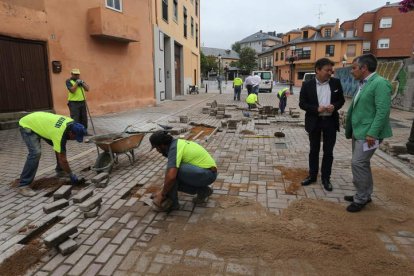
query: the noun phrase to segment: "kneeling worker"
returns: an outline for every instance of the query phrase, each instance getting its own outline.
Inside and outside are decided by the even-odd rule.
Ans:
[[[30,197],[36,195],[35,191],[28,187],[34,180],[38,167],[41,155],[41,139],[53,147],[55,151],[57,161],[56,172],[64,171],[69,174],[72,184],[77,184],[79,180],[76,175],[71,172],[66,156],[66,144],[67,140],[76,140],[81,143],[86,132],[85,127],[79,123],[75,123],[73,119],[60,115],[44,112],[34,112],[21,118],[19,122],[21,135],[29,151],[20,179],[20,183],[17,191],[24,196]]]
[[[159,153],[168,158],[167,165],[167,169],[162,189],[154,195],[153,202],[157,207],[163,206],[163,201],[168,200],[172,203],[160,210],[163,211],[179,210],[178,196],[177,191],[181,191],[188,194],[198,194],[193,200],[194,203],[204,203],[213,192],[209,185],[213,183],[217,177],[217,169],[215,161],[207,151],[200,145],[194,142],[181,139],[175,139],[170,135],[163,131],[158,131],[153,134],[149,138],[152,148],[156,148]]]
[[[246,99],[246,103],[248,104],[248,109],[256,108],[256,104],[257,105],[261,106],[259,102],[258,101],[258,97],[256,93],[252,93],[248,95]]]

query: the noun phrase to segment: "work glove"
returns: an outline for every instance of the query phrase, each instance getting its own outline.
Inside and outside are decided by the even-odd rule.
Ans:
[[[79,181],[78,177],[73,173],[71,173],[70,176],[71,183],[74,185],[78,183]]]

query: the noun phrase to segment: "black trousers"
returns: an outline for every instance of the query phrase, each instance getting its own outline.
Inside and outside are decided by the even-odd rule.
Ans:
[[[330,179],[333,160],[333,151],[336,141],[336,132],[337,132],[335,120],[332,116],[329,117],[319,117],[318,120],[317,125],[313,131],[309,135],[310,146],[309,161],[309,174],[312,178],[316,178],[318,173],[319,167],[319,155],[321,143],[321,136],[323,139],[323,154],[321,172],[321,179]]]
[[[86,105],[85,101],[70,101],[69,100],[68,105],[70,112],[70,116],[75,122],[80,123],[87,129],[88,127],[88,121],[87,114]]]

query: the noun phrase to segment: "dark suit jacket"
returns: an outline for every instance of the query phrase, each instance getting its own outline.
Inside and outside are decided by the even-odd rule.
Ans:
[[[317,94],[316,84],[316,80],[313,79],[306,82],[304,82],[301,88],[299,102],[299,107],[306,111],[305,116],[305,130],[309,133],[313,131],[316,127],[319,115],[318,110],[319,104]],[[334,127],[339,131],[339,117],[338,110],[344,105],[345,101],[342,86],[340,80],[332,77],[329,81],[329,84],[331,92],[331,103],[335,108],[333,114]]]

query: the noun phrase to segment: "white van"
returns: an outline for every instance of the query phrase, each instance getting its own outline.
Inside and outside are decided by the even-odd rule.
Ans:
[[[303,82],[304,82],[314,79],[316,77],[316,73],[312,72],[314,73],[305,73],[303,78]]]
[[[273,75],[272,71],[253,71],[253,75],[259,75],[261,79],[261,82],[259,88],[260,91],[266,91],[270,93],[272,92],[273,84]]]

